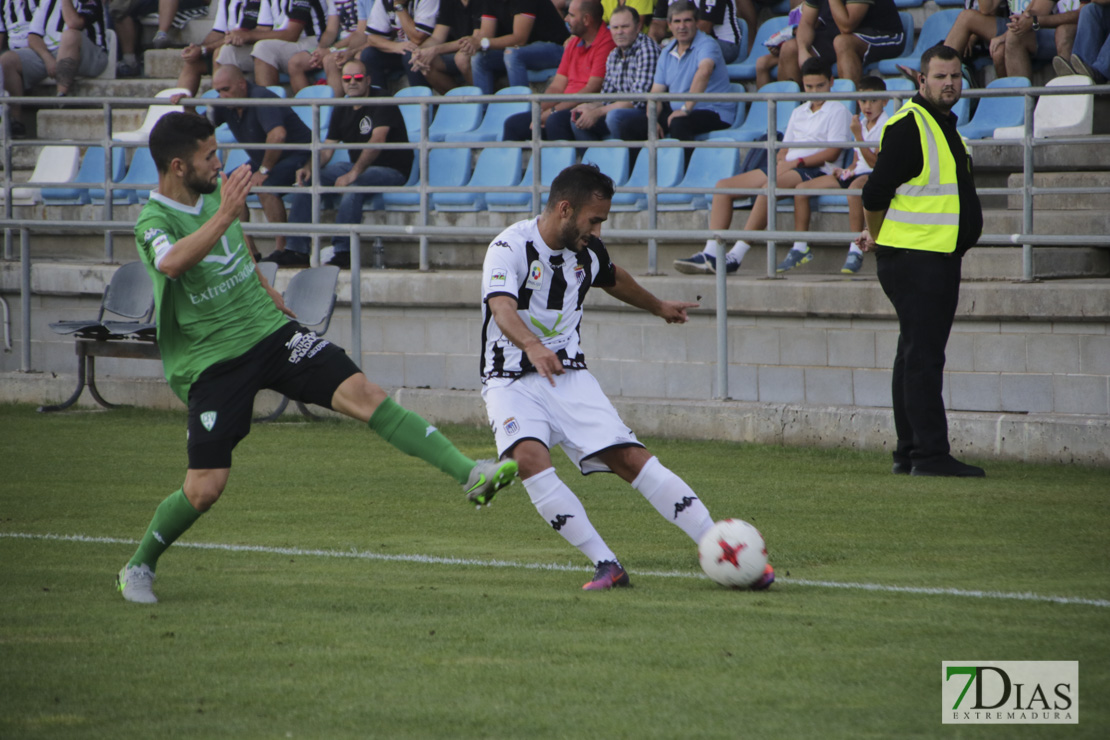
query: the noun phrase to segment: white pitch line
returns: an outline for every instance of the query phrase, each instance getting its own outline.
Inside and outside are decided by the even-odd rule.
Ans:
[[[402,562],[441,565],[456,565],[570,572],[591,572],[591,568],[553,563],[525,563],[503,560],[484,560],[418,555],[377,553],[353,550],[347,551],[197,542],[177,542],[173,547],[230,552],[246,552],[295,556]],[[952,596],[968,598],[1024,601],[1110,608],[1110,600],[1044,595],[1027,592],[1023,593],[949,588],[900,586],[864,583],[826,581],[777,577],[777,583],[810,587],[935,596]],[[12,533],[0,532],[0,538],[106,544],[137,545],[138,541],[133,539],[79,535]],[[704,574],[687,571],[634,571],[639,576],[706,579]]]

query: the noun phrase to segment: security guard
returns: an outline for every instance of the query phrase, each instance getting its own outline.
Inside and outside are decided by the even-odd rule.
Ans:
[[[893,473],[929,476],[984,477],[984,470],[951,457],[942,391],[945,350],[958,304],[962,257],[977,241],[983,229],[982,211],[973,180],[971,156],[956,128],[957,120],[951,110],[962,94],[961,59],[954,49],[941,45],[928,49],[920,59],[919,92],[885,124],[876,166],[862,192],[867,226],[858,240],[863,251],[876,251],[878,279],[896,311],[900,330],[892,378],[892,396],[897,445],[893,454]]]

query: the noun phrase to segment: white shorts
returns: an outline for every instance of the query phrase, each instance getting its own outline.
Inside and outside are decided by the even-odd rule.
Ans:
[[[214,57],[215,62],[220,65],[228,65],[237,67],[246,74],[253,74],[254,70],[254,60],[251,46],[233,46],[228,44],[224,44],[219,48]]]
[[[267,39],[256,42],[251,53],[253,57],[275,68],[284,73],[288,73],[289,62],[293,56],[303,52],[311,54],[318,47],[318,40],[314,37],[303,37],[295,42],[285,41],[277,39]]]
[[[632,446],[643,447],[634,434],[623,422],[594,377],[586,370],[569,370],[560,376],[556,376],[554,386],[534,372],[514,381],[496,379],[489,381],[482,391],[489,421],[494,432],[499,458],[525,439],[537,440],[549,448],[559,445],[582,473],[612,472],[596,455],[611,448]]]

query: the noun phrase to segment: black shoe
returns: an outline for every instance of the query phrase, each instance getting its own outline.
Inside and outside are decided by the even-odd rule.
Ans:
[[[282,267],[306,267],[310,265],[310,254],[297,252],[287,249],[284,250],[275,250],[261,260],[263,261],[272,262]]]
[[[925,463],[918,463],[913,465],[911,475],[918,476],[953,477],[985,477],[985,471],[981,468],[960,462],[950,455],[946,456],[937,460]]]
[[[911,462],[907,461],[894,461],[891,472],[896,475],[911,475],[912,466]]]
[[[21,139],[26,138],[27,134],[25,125],[21,121],[13,120],[10,123],[10,130],[12,138],[17,139]]]
[[[350,253],[348,252],[335,252],[331,259],[330,258],[326,264],[336,266],[342,269],[349,269],[351,264]]]

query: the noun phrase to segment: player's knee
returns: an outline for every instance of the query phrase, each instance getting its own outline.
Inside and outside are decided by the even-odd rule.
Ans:
[[[197,479],[188,481],[184,487],[184,492],[191,505],[199,512],[204,513],[213,506],[222,494],[224,487],[223,481],[211,476],[202,476]]]

